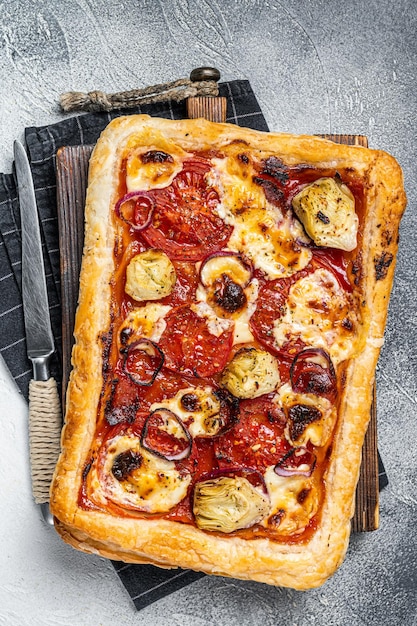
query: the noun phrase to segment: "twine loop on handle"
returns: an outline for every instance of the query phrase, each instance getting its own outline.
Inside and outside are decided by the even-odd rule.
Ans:
[[[149,104],[171,100],[178,102],[190,97],[205,96],[218,96],[219,91],[217,83],[220,77],[220,72],[215,68],[202,67],[192,71],[189,79],[184,78],[139,89],[109,94],[96,90],[87,93],[77,92],[68,92],[61,95],[60,100],[61,107],[65,112],[82,111],[90,112],[109,111],[117,109],[130,108],[140,105]]]
[[[49,492],[55,467],[60,453],[60,440],[62,424],[60,400],[55,379],[51,378],[46,381],[39,381],[31,380],[29,387],[29,423],[30,457],[33,495],[37,504],[42,504],[49,501]]]

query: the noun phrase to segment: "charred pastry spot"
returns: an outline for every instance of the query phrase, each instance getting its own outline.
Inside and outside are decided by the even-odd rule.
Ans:
[[[374,264],[376,276],[376,281],[384,279],[387,275],[388,270],[393,260],[393,254],[388,252],[384,251],[381,255],[374,257]]]
[[[272,204],[278,205],[284,203],[285,197],[283,191],[279,189],[276,183],[258,176],[253,176],[253,182],[257,185],[262,187],[264,191],[266,199]]]
[[[239,421],[240,407],[239,400],[225,389],[219,389],[214,391],[214,395],[220,403],[220,414],[223,420],[224,424],[232,426]]]
[[[126,450],[118,455],[115,459],[113,463],[111,471],[114,477],[119,481],[125,480],[132,472],[140,467],[142,463],[142,456],[137,452],[130,450]]]
[[[293,406],[288,410],[288,416],[291,421],[290,430],[290,436],[293,441],[296,441],[304,432],[307,426],[314,421],[318,421],[322,416],[321,411],[315,407],[301,404]]]
[[[348,318],[347,317],[343,319],[342,323],[342,327],[347,330],[350,331],[353,329],[353,325],[352,321]]]
[[[111,386],[110,395],[106,403],[104,411],[104,416],[107,423],[111,426],[125,422],[129,424],[133,422],[140,407],[140,401],[138,397],[129,399],[122,397],[122,399],[118,398],[118,391],[119,378],[112,379]]]
[[[156,150],[151,150],[141,155],[141,159],[142,163],[146,164],[151,162],[156,163],[170,162],[171,164],[173,161],[173,157],[165,152]]]
[[[128,423],[132,423],[135,419],[138,409],[139,411],[140,404],[139,400],[135,400],[133,403],[124,405],[116,406],[113,407],[110,400],[106,405],[105,414],[105,418],[108,424],[111,426],[125,422]]]
[[[201,404],[197,395],[192,393],[187,393],[189,394],[184,394],[181,398],[181,404],[183,408],[187,411],[194,412],[200,410],[201,410]]]
[[[242,163],[247,164],[249,163],[249,158],[246,154],[242,153],[237,156],[237,157]]]
[[[356,172],[355,168],[350,166],[345,168],[344,167],[345,181],[339,171],[336,171],[335,175],[335,179],[341,184],[347,184],[346,181],[346,177],[347,179],[350,174],[354,174],[357,175],[357,170]]]
[[[106,381],[108,377],[108,372],[110,368],[110,359],[109,359],[112,341],[112,333],[110,330],[109,332],[101,334],[100,338],[103,348],[103,358],[102,375],[104,380]],[[111,315],[111,322],[113,322],[113,315]]]
[[[121,236],[117,235],[115,237],[113,249],[114,256],[117,258],[122,253],[123,247],[123,239]]]
[[[275,156],[269,156],[264,162],[264,167],[261,173],[268,175],[272,177],[282,184],[286,183],[289,177],[288,170],[287,166],[278,158]]]
[[[118,407],[113,409],[106,417],[107,420],[110,425],[115,425],[124,422],[131,423],[134,421],[137,412],[139,408],[139,401],[133,404],[125,407]]]
[[[119,383],[119,379],[118,378],[114,378],[111,382],[110,398],[107,400],[106,407],[109,406],[111,406],[111,404],[113,401],[113,400],[117,385]]]
[[[351,271],[354,277],[354,283],[357,287],[360,283],[361,277],[361,270],[362,266],[361,262],[361,258],[358,257],[357,259],[353,261],[351,269]]]
[[[330,459],[332,452],[332,446],[330,445],[327,449],[325,455],[325,457],[326,461]]]
[[[268,518],[268,521],[269,525],[277,527],[279,526],[282,520],[285,515],[285,510],[283,509],[278,509],[278,511],[274,514]]]
[[[275,424],[283,426],[285,426],[286,420],[285,415],[281,408],[280,409],[277,405],[274,409],[268,409],[266,413],[266,415],[267,419],[270,424]]]
[[[110,349],[112,340],[112,334],[109,330],[109,332],[102,333],[100,338],[103,345],[103,349],[107,351]]]
[[[120,341],[123,346],[127,346],[126,345],[134,329],[126,327],[124,328],[123,328],[120,334]]]
[[[84,467],[82,474],[82,479],[84,480],[87,478],[88,474],[91,469],[94,460],[92,457],[86,464]]]
[[[306,488],[305,488],[301,490],[297,496],[297,501],[299,504],[303,504],[310,492],[310,489]]]
[[[321,222],[325,224],[329,224],[330,222],[330,218],[320,211],[318,211],[318,212],[316,215],[317,217]]]
[[[213,298],[215,302],[225,310],[231,313],[235,312],[242,308],[246,305],[247,299],[243,288],[232,280],[227,274],[221,274],[223,275],[214,281],[214,287]]]
[[[382,246],[385,247],[389,247],[390,243],[391,244],[393,236],[393,233],[388,230],[384,230],[381,234],[382,242]]]
[[[330,310],[328,303],[323,300],[322,301],[316,300],[309,300],[307,303],[309,308],[313,309],[317,311],[324,312],[328,313]]]
[[[275,417],[272,413],[272,412],[268,410],[267,413],[267,418],[269,422],[269,423],[274,424],[276,421]]]

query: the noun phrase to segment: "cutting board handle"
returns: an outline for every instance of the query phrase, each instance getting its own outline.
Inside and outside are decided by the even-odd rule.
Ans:
[[[186,102],[187,117],[190,119],[204,118],[213,122],[226,122],[227,98],[220,96],[197,96],[193,97],[189,97]],[[200,67],[193,70],[190,75],[191,82],[210,81],[218,82],[220,78],[220,72],[217,68],[209,67]]]

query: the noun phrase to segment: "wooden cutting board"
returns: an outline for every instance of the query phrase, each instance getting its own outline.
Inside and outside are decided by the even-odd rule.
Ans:
[[[61,269],[63,378],[64,402],[66,388],[71,368],[70,360],[73,343],[73,333],[75,314],[78,298],[79,274],[81,263],[84,233],[84,207],[87,184],[89,158],[93,147],[89,146],[62,147],[58,152],[56,160],[57,176],[57,196]],[[356,506],[352,526],[354,532],[370,531],[378,529],[379,513],[379,496],[377,442],[376,403],[374,398],[369,427],[365,438],[360,476],[356,494]],[[368,146],[366,137],[355,135],[320,135],[339,143]]]

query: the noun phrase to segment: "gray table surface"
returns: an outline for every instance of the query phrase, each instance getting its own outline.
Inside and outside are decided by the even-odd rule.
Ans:
[[[0,411],[2,426],[2,458],[0,462],[0,487],[2,510],[0,517],[0,625],[179,625],[183,626],[310,625],[417,625],[417,544],[415,538],[417,507],[417,427],[416,410],[417,262],[416,173],[417,141],[414,134],[416,119],[417,4],[410,0],[355,1],[317,0],[159,0],[111,2],[104,0],[7,0],[0,3],[0,172],[11,172],[13,139],[22,137],[25,126],[47,124],[63,118],[57,105],[59,94],[70,89],[118,91],[187,76],[194,66],[216,65],[225,80],[244,77],[250,81],[272,130],[302,133],[355,133],[368,135],[370,146],[388,150],[403,166],[409,203],[401,228],[400,248],[385,341],[377,371],[379,447],[391,482],[381,495],[379,531],[353,536],[345,563],[330,581],[317,591],[301,592],[209,576],[137,613],[107,561],[73,551],[44,525],[31,499],[27,463],[26,407],[2,364],[0,371]]]

